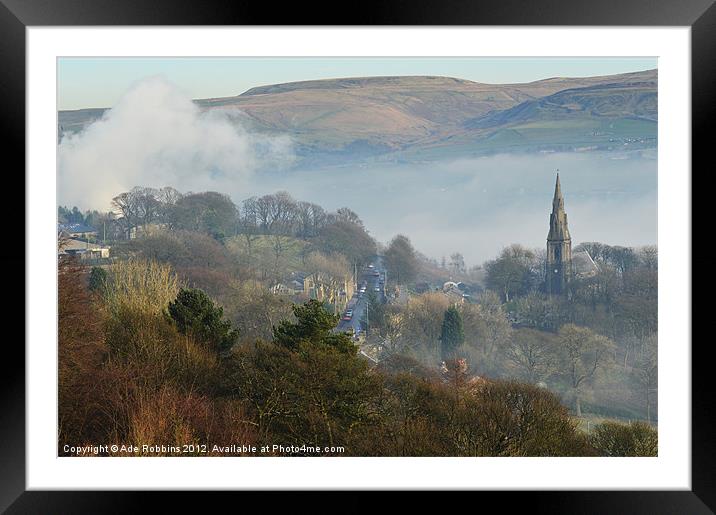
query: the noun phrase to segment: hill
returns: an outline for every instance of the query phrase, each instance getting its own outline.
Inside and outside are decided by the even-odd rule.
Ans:
[[[657,111],[657,71],[650,70],[619,75],[579,78],[554,78],[521,84],[486,84],[450,77],[419,76],[346,78],[318,80],[261,86],[232,97],[195,100],[203,110],[226,110],[240,113],[242,122],[255,132],[290,134],[305,165],[371,159],[403,160],[426,159],[443,155],[477,154],[515,150],[522,151],[571,149],[593,146],[607,147],[610,139],[617,146],[624,142],[646,146],[655,146]],[[60,130],[74,132],[102,115],[102,109],[59,112]]]

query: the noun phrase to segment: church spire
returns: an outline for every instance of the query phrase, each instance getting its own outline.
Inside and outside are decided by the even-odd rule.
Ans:
[[[554,194],[553,201],[553,214],[561,210],[564,210],[564,202],[562,194],[559,176],[559,172],[557,172],[556,177],[556,181]]]
[[[572,272],[571,253],[571,237],[568,229],[567,216],[564,207],[564,199],[562,194],[559,173],[557,173],[553,201],[552,212],[550,216],[550,227],[547,242],[546,277],[546,291],[553,294],[566,294]]]
[[[548,240],[569,240],[570,238],[567,221],[567,216],[564,207],[564,203],[559,176],[559,173],[557,172],[553,202],[552,212],[550,218],[550,229],[548,237]]]

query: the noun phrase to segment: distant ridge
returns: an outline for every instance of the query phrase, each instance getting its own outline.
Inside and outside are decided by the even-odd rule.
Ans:
[[[293,91],[316,89],[344,89],[381,86],[386,87],[400,86],[418,81],[431,81],[436,85],[473,84],[479,84],[468,80],[442,76],[378,76],[374,77],[354,77],[300,81],[268,85],[251,88],[238,96],[246,96],[262,94],[281,93]]]
[[[635,150],[656,147],[658,73],[656,69],[615,75],[571,78],[555,77],[522,84],[485,84],[453,77],[431,76],[399,76],[334,78],[258,86],[232,97],[202,99],[194,101],[204,110],[229,110],[240,112],[240,121],[252,131],[291,135],[303,166],[369,160],[416,161],[504,152],[612,150]],[[59,112],[60,132],[76,132],[103,115],[105,108]]]

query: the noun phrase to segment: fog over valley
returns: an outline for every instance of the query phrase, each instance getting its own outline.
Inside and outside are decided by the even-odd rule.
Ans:
[[[329,209],[348,206],[359,214],[372,234],[380,241],[387,242],[398,232],[408,235],[418,250],[437,260],[454,252],[461,252],[470,266],[480,264],[498,253],[502,247],[515,243],[542,248],[547,234],[556,169],[560,174],[574,244],[584,241],[599,241],[615,245],[637,246],[657,243],[657,162],[655,157],[631,157],[617,160],[614,155],[594,154],[553,154],[549,155],[503,155],[467,160],[435,162],[428,164],[352,167],[311,171],[303,170],[253,176],[246,196],[284,189],[300,199],[318,203]]]
[[[135,186],[171,186],[182,192],[217,191],[230,195],[236,204],[249,197],[285,190],[297,199],[318,203],[328,210],[346,206],[358,213],[373,236],[385,244],[398,232],[410,237],[418,251],[438,260],[455,252],[462,252],[469,266],[483,263],[511,242],[541,248],[545,242],[556,170],[560,172],[570,226],[575,244],[584,241],[600,241],[614,245],[638,246],[657,243],[657,162],[655,149],[580,152],[524,151],[475,157],[453,156],[447,151],[433,158],[409,161],[351,154],[343,148],[340,164],[326,162],[321,166],[297,156],[297,133],[258,130],[237,107],[203,109],[166,80],[157,77],[138,82],[115,107],[77,130],[62,133],[59,145],[58,204],[108,211],[112,197]]]

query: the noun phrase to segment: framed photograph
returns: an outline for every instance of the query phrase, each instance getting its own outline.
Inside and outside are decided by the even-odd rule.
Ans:
[[[692,170],[705,156],[704,127],[713,114],[713,29],[716,12],[709,1],[672,6],[632,0],[611,6],[567,2],[536,8],[513,4],[399,8],[386,2],[357,15],[350,26],[233,6],[234,10],[171,2],[147,12],[137,3],[2,2],[0,31],[6,155],[17,155],[26,193],[25,261],[8,256],[8,270],[25,267],[26,346],[5,378],[2,503],[9,513],[38,512],[51,505],[74,511],[127,511],[140,501],[137,490],[404,490],[531,491],[521,498],[530,510],[605,512],[710,513],[715,505],[705,350],[692,345]]]

